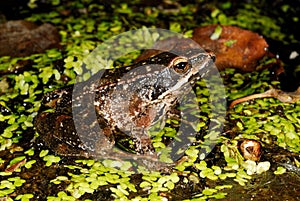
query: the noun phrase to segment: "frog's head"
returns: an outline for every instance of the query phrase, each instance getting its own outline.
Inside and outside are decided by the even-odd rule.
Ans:
[[[164,53],[160,54],[168,54],[173,56],[169,56],[170,60],[168,62],[168,68],[170,73],[172,77],[176,79],[176,82],[174,82],[174,85],[169,88],[168,91],[174,94],[178,94],[174,92],[182,92],[187,85],[192,86],[194,85],[196,81],[200,79],[206,74],[213,69],[214,65],[215,55],[211,52],[207,52],[202,49],[191,49],[184,52]]]

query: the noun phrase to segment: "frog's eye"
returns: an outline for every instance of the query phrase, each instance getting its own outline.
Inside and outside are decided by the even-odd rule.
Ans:
[[[183,58],[178,58],[174,60],[173,63],[173,67],[176,72],[181,74],[186,72],[189,68],[189,64],[187,59]]]

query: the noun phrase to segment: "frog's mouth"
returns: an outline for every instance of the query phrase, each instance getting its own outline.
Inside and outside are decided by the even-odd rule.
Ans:
[[[206,61],[198,61],[197,61],[191,64],[191,65],[195,66],[199,66],[192,69],[194,70],[194,71],[190,77],[189,81],[187,82],[194,86],[195,82],[201,79],[207,74],[212,71],[217,69],[214,63],[215,59],[215,55],[213,54],[208,54],[210,55],[203,59]],[[200,63],[202,62],[202,64]]]

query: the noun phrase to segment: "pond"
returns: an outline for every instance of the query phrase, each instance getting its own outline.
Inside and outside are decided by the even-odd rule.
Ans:
[[[32,0],[20,2],[13,0],[0,3],[0,76],[0,200],[193,200],[300,200],[300,88],[300,39],[299,20],[300,4],[296,2],[274,1],[193,1],[106,1]],[[89,108],[90,104],[77,106],[73,99],[88,98],[89,90],[82,90],[76,98],[72,85],[85,89],[85,84],[99,75],[103,77],[96,95],[99,100],[105,100],[106,104],[100,101],[91,105],[98,111],[96,118],[101,127],[104,138],[94,133],[92,124],[83,112],[76,115],[73,110]],[[181,77],[192,65],[210,67],[214,59],[219,71],[209,71],[198,68],[201,74],[194,80],[194,74],[187,80]],[[123,112],[125,101],[121,97],[133,96],[127,114]],[[127,91],[131,87],[143,96],[143,100]],[[109,91],[119,81],[121,88],[113,93]],[[133,129],[128,119],[137,113]],[[84,124],[67,123],[77,119],[89,122]],[[147,66],[146,71],[134,71],[137,66]],[[206,50],[189,51],[199,44]],[[145,85],[136,89],[134,83],[141,83],[142,79]],[[236,47],[243,55],[228,51]],[[99,74],[102,66],[112,69]],[[171,51],[171,53],[162,53],[148,49]],[[156,70],[157,65],[163,65],[164,69]],[[107,123],[112,118],[117,124]],[[166,113],[168,118],[160,117]],[[190,85],[181,84],[187,81]]]

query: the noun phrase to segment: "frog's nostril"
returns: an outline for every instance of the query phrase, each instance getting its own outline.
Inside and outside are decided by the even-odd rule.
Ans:
[[[216,58],[216,56],[213,52],[213,51],[209,49],[205,49],[205,50],[209,56],[214,62]]]
[[[210,52],[208,53],[212,60],[215,61],[216,57],[216,55],[212,52]]]

